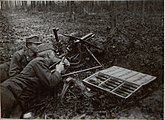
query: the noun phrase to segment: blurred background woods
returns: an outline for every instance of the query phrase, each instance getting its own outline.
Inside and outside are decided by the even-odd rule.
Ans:
[[[144,17],[147,15],[158,14],[162,13],[163,9],[163,7],[160,7],[164,5],[164,4],[163,0],[150,0],[130,1],[124,0],[126,1],[29,1],[19,1],[11,0],[13,1],[8,0],[2,1],[4,0],[0,1],[0,9],[3,10],[16,10],[35,11],[44,11],[49,12],[47,11],[62,12],[67,12],[73,20],[74,18],[75,20],[76,14],[91,15],[95,15],[100,13],[109,14],[110,20],[112,20],[112,26],[115,26],[117,21],[118,16],[123,12],[130,11],[134,12],[136,14],[141,14],[142,20],[144,20]]]

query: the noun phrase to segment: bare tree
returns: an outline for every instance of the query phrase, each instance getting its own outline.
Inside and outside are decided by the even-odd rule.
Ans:
[[[145,22],[145,0],[142,0],[142,22],[141,20],[142,24]]]
[[[68,1],[67,3],[69,7],[69,12],[70,20],[73,21],[75,20],[75,2],[73,1]]]

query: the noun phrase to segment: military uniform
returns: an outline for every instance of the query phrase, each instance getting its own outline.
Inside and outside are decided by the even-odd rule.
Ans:
[[[34,99],[34,98],[39,90],[44,87],[53,87],[57,85],[62,79],[61,74],[56,71],[53,73],[51,73],[51,71],[49,69],[50,62],[47,60],[41,57],[38,57],[29,62],[29,63],[23,70],[22,72],[14,77],[7,80],[2,83],[1,83],[0,87],[1,91],[1,104],[2,108],[1,109],[1,113],[2,117],[10,117],[11,113],[11,110],[14,111],[13,109],[17,107],[15,106],[22,106],[22,108],[20,112],[20,114],[22,114],[21,112],[25,107],[29,100]]]
[[[14,54],[11,61],[9,71],[9,76],[12,77],[21,72],[26,65],[33,59],[36,57],[36,53],[38,52],[38,49],[34,47],[26,48],[25,46],[25,48],[19,51],[18,51],[15,53]],[[38,36],[34,35],[31,36],[27,38],[26,39],[26,44],[32,43],[35,44],[41,44],[41,41],[40,41]],[[28,53],[28,49],[30,49],[34,54],[30,56]]]
[[[28,48],[24,47],[24,48],[14,53],[12,57],[11,62],[7,62],[3,64],[0,65],[0,81],[1,83],[6,80],[10,77],[12,77],[20,73],[23,69],[30,61],[36,57],[35,55],[31,56],[29,56],[27,52],[28,50]],[[31,36],[27,38],[26,39],[26,44],[28,43],[41,44],[41,42],[37,36],[33,35],[34,36]],[[38,51],[34,51],[32,52],[36,52]]]
[[[2,64],[0,64],[0,83],[9,78],[9,72],[10,62],[6,62]]]
[[[20,73],[23,69],[30,61],[36,57],[37,56],[30,56],[32,57],[28,56],[29,55],[25,52],[27,52],[26,49],[25,47],[25,49],[21,49],[21,50],[15,52],[10,62],[6,62],[0,65],[0,82],[4,82],[2,81],[9,79],[9,77],[12,77]]]
[[[62,79],[61,74],[57,71],[56,71],[52,73],[51,72],[49,68],[50,64],[55,61],[52,60],[47,57],[37,57],[30,61],[26,66],[21,72],[21,73],[15,76],[10,78],[2,83],[1,83],[0,87],[1,97],[1,113],[2,117],[9,118],[7,117],[14,118],[20,118],[20,117],[24,110],[26,110],[27,106],[26,106],[28,102],[34,99],[42,89],[52,88],[56,88],[56,86]],[[40,52],[41,52],[49,50],[53,50],[53,48],[44,44],[41,46],[40,47]]]
[[[28,56],[26,48],[21,50],[20,50],[14,53],[13,57],[12,57],[9,69],[9,76],[12,77],[20,73],[23,69],[30,61],[36,57],[37,56]]]

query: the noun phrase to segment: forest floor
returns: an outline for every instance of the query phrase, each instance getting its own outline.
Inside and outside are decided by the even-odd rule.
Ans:
[[[91,32],[96,34],[94,43],[104,48],[105,50],[105,55],[101,58],[97,57],[106,68],[115,65],[123,67],[156,76],[157,78],[155,86],[153,86],[146,89],[151,92],[142,99],[133,99],[127,103],[128,102],[123,102],[126,104],[119,103],[111,97],[107,95],[101,93],[97,93],[92,100],[87,99],[80,96],[76,98],[70,98],[66,94],[67,103],[58,105],[58,104],[51,101],[56,101],[51,97],[42,98],[51,103],[49,105],[43,104],[47,106],[41,106],[31,109],[34,113],[35,118],[44,118],[46,113],[50,113],[52,114],[51,118],[57,118],[78,119],[82,118],[89,119],[149,119],[153,120],[158,119],[163,119],[164,114],[163,111],[163,88],[164,90],[163,76],[164,72],[163,71],[163,26],[162,16],[150,16],[146,18],[146,22],[150,18],[150,23],[141,24],[139,21],[139,16],[129,14],[131,13],[119,15],[118,26],[112,31],[106,14],[99,14],[92,16],[86,16],[86,17],[78,15],[74,20],[70,19],[67,13],[38,12],[37,12],[9,11],[11,12],[3,12],[4,19],[1,19],[1,26],[6,28],[3,31],[3,37],[0,39],[11,40],[13,42],[9,44],[7,43],[1,46],[1,48],[10,51],[8,54],[12,54],[14,51],[18,49],[19,44],[23,44],[23,38],[32,34],[37,34],[43,39],[47,37],[48,35],[53,34],[52,28],[56,27],[60,28],[59,33],[70,33],[78,31],[81,36]],[[111,50],[112,44],[118,49]],[[115,55],[115,61],[111,62]],[[155,17],[160,18],[155,21]],[[6,51],[3,52],[7,55]],[[40,100],[41,102],[45,100]]]

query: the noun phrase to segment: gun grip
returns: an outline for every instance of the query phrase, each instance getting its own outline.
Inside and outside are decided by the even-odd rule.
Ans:
[[[57,31],[59,30],[59,28],[55,28],[54,27],[53,32],[55,36],[56,42],[59,42]]]

